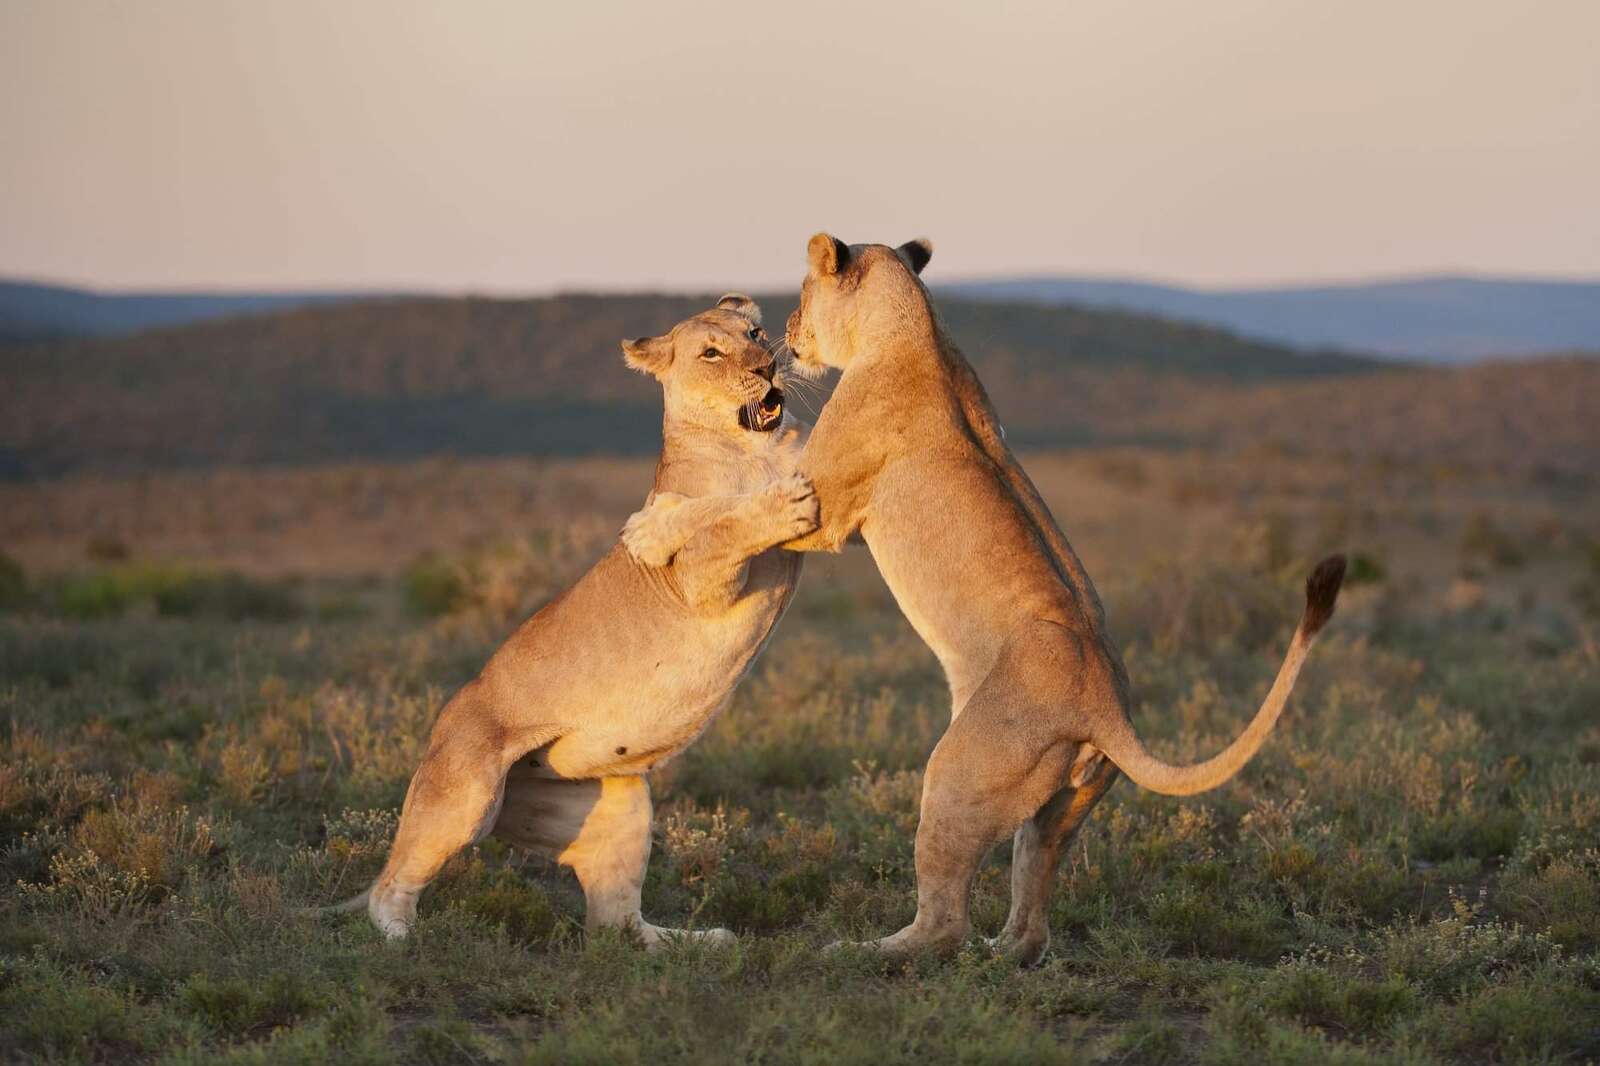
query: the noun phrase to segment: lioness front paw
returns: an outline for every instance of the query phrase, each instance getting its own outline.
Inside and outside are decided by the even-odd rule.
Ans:
[[[797,474],[785,477],[773,483],[766,491],[775,506],[780,528],[787,537],[803,536],[816,530],[820,524],[820,506],[813,486],[809,479]]]
[[[675,494],[662,493],[658,495],[648,506],[628,517],[621,534],[622,543],[633,558],[644,565],[656,567],[666,566],[685,542],[672,513],[684,498]]]

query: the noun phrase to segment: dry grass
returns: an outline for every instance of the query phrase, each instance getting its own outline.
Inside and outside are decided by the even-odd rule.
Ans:
[[[583,940],[575,886],[558,871],[490,844],[457,858],[424,901],[417,937],[403,947],[385,946],[362,918],[315,921],[297,909],[355,892],[381,863],[404,787],[441,698],[474,671],[511,620],[585,563],[645,491],[647,463],[461,462],[67,482],[0,489],[5,548],[23,574],[0,631],[0,1057],[83,1061],[1010,1061],[1021,1062],[1582,1061],[1600,1058],[1600,674],[1596,503],[1552,484],[1395,463],[1125,450],[1028,456],[1027,464],[1100,583],[1136,685],[1138,726],[1171,758],[1215,751],[1260,699],[1297,608],[1296,584],[1308,560],[1335,546],[1367,559],[1276,737],[1236,782],[1183,803],[1117,786],[1071,851],[1053,905],[1054,949],[1043,969],[1022,974],[973,945],[954,960],[891,966],[817,951],[826,940],[895,929],[913,910],[912,846],[922,765],[948,714],[937,666],[896,612],[863,552],[814,561],[784,628],[725,716],[652,781],[660,806],[645,908],[654,918],[736,928],[738,948],[644,956],[616,939]],[[259,617],[230,599],[175,613],[131,576],[157,566],[202,574],[245,573],[294,605],[288,619]],[[1005,917],[1007,870],[999,853],[976,884],[977,924],[991,934]],[[91,579],[124,590],[120,607],[94,619],[73,616],[65,590]],[[406,591],[429,555],[456,590],[425,615]]]

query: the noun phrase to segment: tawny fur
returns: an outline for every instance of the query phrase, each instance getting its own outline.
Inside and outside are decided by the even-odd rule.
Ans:
[[[588,927],[629,927],[649,946],[678,931],[651,926],[640,914],[640,892],[650,848],[651,803],[644,774],[691,743],[726,704],[793,597],[802,557],[774,546],[816,528],[817,505],[808,483],[793,474],[806,429],[785,412],[777,428],[761,433],[740,423],[774,383],[777,369],[754,302],[735,293],[662,336],[623,343],[627,364],[660,380],[664,395],[664,442],[651,497],[675,543],[663,553],[647,532],[634,528],[579,581],[522,625],[441,712],[408,793],[387,865],[367,893],[343,907],[366,906],[377,928],[393,937],[405,936],[414,922],[418,895],[454,853],[491,833],[572,867],[586,894]],[[689,497],[708,499],[737,494],[737,502],[689,528],[697,508],[674,506]],[[698,935],[729,938],[725,929]]]
[[[1158,793],[1187,795],[1215,787],[1233,776],[1258,750],[1280,715],[1316,632],[1331,614],[1344,568],[1342,558],[1324,561],[1308,583],[1308,605],[1268,698],[1240,737],[1218,756],[1194,766],[1172,766],[1149,754],[1130,725],[1128,676],[1105,627],[1101,604],[1086,571],[1005,442],[983,387],[940,323],[917,273],[932,255],[929,243],[850,246],[822,233],[811,240],[800,305],[787,326],[800,371],[844,370],[810,437],[799,469],[813,481],[821,507],[820,528],[786,547],[835,551],[856,533],[864,539],[904,614],[941,661],[952,693],[952,722],[927,764],[916,848],[918,910],[912,925],[872,944],[888,952],[953,948],[968,936],[970,880],[991,845],[1014,833],[1012,910],[996,945],[1031,965],[1048,945],[1048,902],[1061,849],[1120,772]]]

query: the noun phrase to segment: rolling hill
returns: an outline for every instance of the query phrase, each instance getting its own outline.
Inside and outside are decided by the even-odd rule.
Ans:
[[[644,454],[659,443],[660,399],[656,384],[623,368],[618,347],[621,337],[656,332],[710,303],[711,297],[566,295],[540,299],[414,298],[295,308],[109,338],[0,348],[0,476],[31,479],[81,471],[121,474],[177,468],[313,464],[351,460],[402,460],[425,456]],[[983,377],[1015,446],[1026,448],[1118,444],[1275,448],[1448,465],[1490,466],[1592,479],[1600,463],[1600,361],[1575,357],[1457,368],[1408,367],[1358,356],[1301,352],[1205,327],[1125,312],[939,297],[941,313]],[[770,322],[781,322],[791,307],[781,298],[762,300]],[[804,417],[824,399],[795,393],[796,410]]]
[[[306,463],[351,458],[399,459],[431,454],[516,454],[638,453],[653,450],[659,441],[660,401],[657,385],[624,369],[617,344],[622,337],[657,332],[710,303],[712,297],[569,295],[525,300],[423,298],[309,307],[147,331],[124,337],[0,349],[6,388],[0,398],[0,469],[9,477],[48,476],[74,470],[128,471],[213,465]],[[1040,445],[1161,438],[1142,414],[1141,393],[1169,381],[1229,386],[1365,374],[1383,364],[1344,355],[1307,355],[1211,329],[1121,313],[943,299],[940,307],[955,334],[975,356],[1016,440]],[[769,320],[781,323],[790,306],[773,297],[764,301]]]
[[[1408,278],[1357,284],[1208,290],[1138,281],[1067,276],[1026,276],[950,283],[938,289],[948,299],[1049,306],[1073,305],[1199,323],[1283,346],[1368,353],[1405,360],[1456,363],[1580,350],[1600,351],[1600,282],[1445,276]],[[112,336],[261,312],[408,297],[404,294],[337,291],[265,292],[106,292],[16,281],[0,281],[0,346],[69,339]]]
[[[1205,323],[1290,346],[1352,350],[1444,363],[1464,363],[1491,357],[1513,357],[1567,350],[1600,350],[1600,283],[1441,276],[1335,286],[1205,290],[1132,281],[1065,277],[1026,277],[956,283],[945,290],[961,297],[1054,305],[1066,304],[1119,309]]]

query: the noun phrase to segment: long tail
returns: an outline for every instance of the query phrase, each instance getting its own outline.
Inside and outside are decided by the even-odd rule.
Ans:
[[[311,907],[302,909],[300,913],[309,916],[320,916],[351,912],[367,908],[371,887],[340,903],[319,907]]]
[[[1112,736],[1094,739],[1094,743],[1118,768],[1139,786],[1164,795],[1190,795],[1213,789],[1230,779],[1256,754],[1280,717],[1315,637],[1332,616],[1347,564],[1343,555],[1333,555],[1317,565],[1306,581],[1306,606],[1283,663],[1267,697],[1247,728],[1221,753],[1205,761],[1188,766],[1174,766],[1151,755],[1130,726]]]

